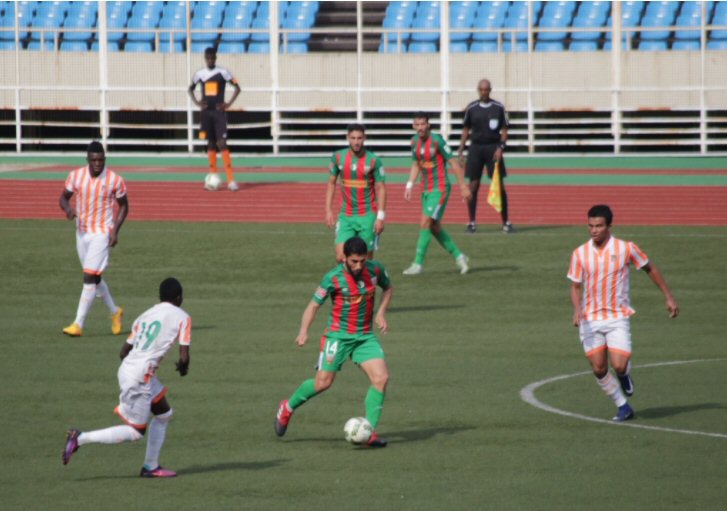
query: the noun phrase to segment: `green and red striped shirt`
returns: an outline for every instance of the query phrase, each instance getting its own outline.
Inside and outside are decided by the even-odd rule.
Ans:
[[[446,192],[451,188],[448,179],[447,162],[454,157],[447,144],[441,135],[431,131],[427,139],[421,140],[418,134],[413,137],[411,141],[412,159],[418,163],[421,170],[423,187],[425,192],[439,191]]]
[[[347,216],[358,215],[377,212],[375,186],[376,182],[385,182],[385,172],[380,158],[370,151],[365,150],[363,155],[358,157],[346,147],[333,153],[329,167],[329,174],[340,177],[341,189],[341,212]]]
[[[358,279],[354,278],[348,271],[344,263],[339,264],[325,275],[313,296],[313,300],[320,305],[330,296],[332,304],[332,308],[328,321],[326,330],[330,333],[353,336],[372,333],[375,295],[377,285],[386,291],[391,285],[388,273],[382,264],[376,261],[366,261],[364,268]]]

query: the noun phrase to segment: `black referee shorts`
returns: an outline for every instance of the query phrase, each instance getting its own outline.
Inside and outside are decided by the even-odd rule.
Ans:
[[[466,161],[466,170],[465,174],[468,179],[473,180],[481,180],[484,168],[487,168],[487,176],[491,179],[494,172],[494,155],[499,146],[499,142],[490,144],[470,144]],[[504,159],[500,161],[500,174],[503,179],[507,174]]]
[[[219,140],[227,140],[227,125],[225,112],[218,110],[202,110],[200,117],[200,128],[199,139],[206,140],[211,143],[215,143]]]

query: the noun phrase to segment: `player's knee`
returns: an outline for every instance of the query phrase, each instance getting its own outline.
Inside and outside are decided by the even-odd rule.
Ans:
[[[164,413],[157,415],[154,416],[154,420],[160,421],[161,422],[168,422],[170,421],[173,414],[173,409],[170,408],[169,410]]]
[[[388,371],[384,371],[379,373],[374,374],[371,379],[371,383],[377,390],[381,391],[385,390],[389,380],[389,376]]]

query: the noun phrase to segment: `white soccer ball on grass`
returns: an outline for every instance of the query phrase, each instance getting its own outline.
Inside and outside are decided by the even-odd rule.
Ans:
[[[215,173],[208,173],[205,177],[204,184],[204,188],[209,191],[217,191],[221,187],[222,181],[219,176]]]
[[[345,439],[352,444],[365,444],[371,437],[373,433],[373,427],[367,419],[363,417],[354,417],[347,421],[344,426]]]

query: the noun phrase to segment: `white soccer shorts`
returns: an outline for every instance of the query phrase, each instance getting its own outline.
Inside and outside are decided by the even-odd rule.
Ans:
[[[151,414],[151,405],[162,399],[166,394],[166,389],[155,375],[150,378],[148,382],[139,381],[138,372],[125,370],[123,364],[118,370],[118,377],[120,389],[119,404],[115,411],[125,423],[137,429],[145,428]]]
[[[580,339],[586,356],[601,350],[607,349],[614,352],[630,355],[632,351],[629,317],[612,320],[601,320],[583,321],[580,323],[579,330]]]
[[[76,243],[79,259],[84,273],[96,275],[101,275],[108,265],[109,257],[109,235],[105,233],[85,233],[76,231]]]

